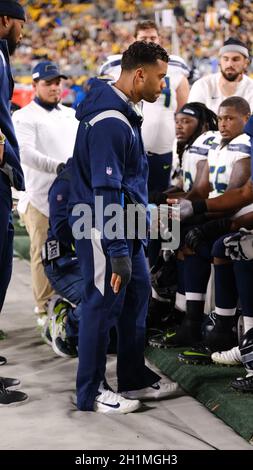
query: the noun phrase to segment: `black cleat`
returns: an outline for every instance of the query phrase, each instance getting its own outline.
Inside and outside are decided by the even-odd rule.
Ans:
[[[157,348],[166,348],[175,347],[176,345],[174,339],[176,336],[176,332],[173,328],[173,330],[170,329],[166,331],[167,332],[157,334],[149,338],[148,341],[149,346]]]
[[[187,364],[200,365],[207,365],[212,363],[211,355],[212,353],[210,349],[207,346],[203,345],[199,345],[195,347],[183,352],[178,354],[178,360],[183,363]]]
[[[6,389],[10,389],[14,390],[18,388],[19,387],[21,383],[19,379],[14,378],[0,377],[0,381]]]
[[[0,356],[0,366],[5,365],[7,363],[7,359],[4,357]]]
[[[243,378],[241,377],[237,378],[231,382],[231,387],[236,390],[242,392],[253,392],[253,375],[250,375],[250,376]]]
[[[5,387],[2,381],[0,379],[0,406],[15,406],[20,405],[28,401],[28,395],[20,391],[11,391],[5,388]]]

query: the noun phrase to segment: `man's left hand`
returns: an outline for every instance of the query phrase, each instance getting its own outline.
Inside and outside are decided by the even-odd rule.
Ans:
[[[121,284],[121,276],[115,273],[112,273],[112,275],[111,279],[110,284],[112,288],[114,293],[117,294],[119,292]]]
[[[3,161],[4,149],[4,145],[0,145],[0,165],[1,165]]]

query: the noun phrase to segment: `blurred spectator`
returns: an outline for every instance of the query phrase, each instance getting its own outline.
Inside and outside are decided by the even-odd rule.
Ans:
[[[191,89],[188,100],[190,102],[198,101],[204,104],[210,109],[217,113],[220,104],[226,97],[233,96],[239,96],[245,98],[253,111],[253,80],[245,75],[249,62],[249,53],[245,44],[234,38],[229,38],[220,50],[220,72],[202,77],[202,78],[194,83]]]
[[[86,94],[85,89],[85,85],[84,83],[78,84],[76,83],[74,78],[72,76],[68,76],[68,77],[64,82],[63,86],[62,99],[62,103],[67,106],[71,106],[72,108],[76,109],[80,102],[85,98]]]

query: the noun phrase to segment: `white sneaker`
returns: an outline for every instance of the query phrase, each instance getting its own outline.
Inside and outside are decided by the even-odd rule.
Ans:
[[[228,365],[232,366],[241,364],[242,362],[240,351],[238,346],[237,346],[227,351],[217,352],[212,353],[211,357],[212,361],[218,364]]]
[[[104,388],[100,387],[98,391],[99,392],[95,399],[94,406],[94,411],[97,412],[106,413],[110,414],[115,413],[124,414],[132,412],[140,408],[142,404],[137,400],[128,400],[124,398],[119,394],[113,392],[109,390],[105,390]]]
[[[121,392],[122,396],[129,399],[150,400],[159,400],[159,399],[172,397],[178,395],[180,388],[177,382],[169,382],[162,379],[150,386],[142,389],[136,390]]]
[[[48,320],[48,316],[46,312],[45,312],[38,314],[36,319],[37,327],[41,333],[44,328]]]
[[[35,315],[39,315],[41,312],[40,308],[36,305],[34,308],[34,313]]]

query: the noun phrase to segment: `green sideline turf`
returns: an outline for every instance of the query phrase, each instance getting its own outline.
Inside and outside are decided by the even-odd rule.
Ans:
[[[18,216],[17,212],[14,212],[13,216],[14,234],[14,253],[18,256],[25,259],[30,260],[30,256],[29,252],[30,248],[29,237],[24,226],[22,225]]]
[[[18,256],[25,259],[30,260],[30,257],[29,252],[30,248],[29,237],[26,235],[20,235],[14,237],[14,253]]]
[[[236,366],[230,367],[214,365],[203,366],[195,365],[184,365],[177,360],[177,354],[183,350],[182,348],[168,349],[149,348],[146,349],[146,357],[158,367],[163,373],[179,383],[184,390],[206,406],[213,413],[231,427],[244,438],[252,443],[253,429],[253,393],[240,393],[235,391],[230,387],[230,383],[234,378],[245,375],[243,367]]]

